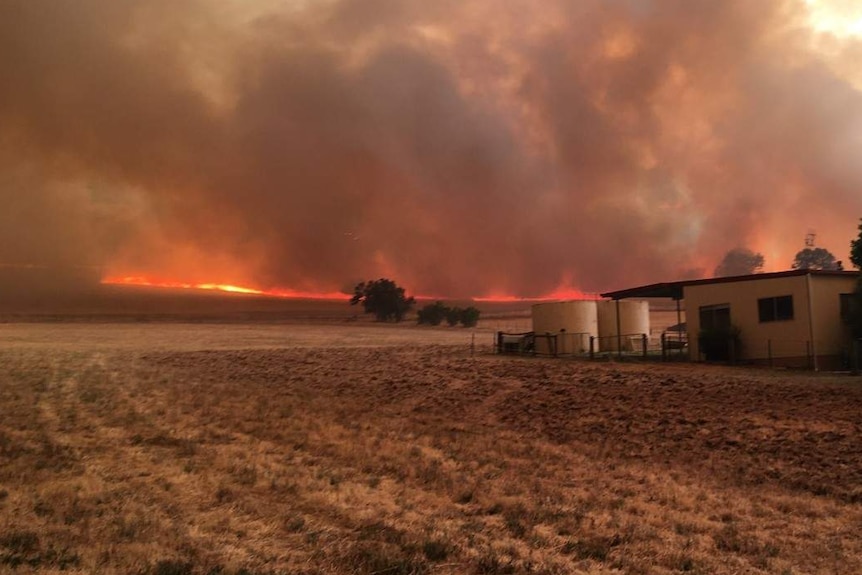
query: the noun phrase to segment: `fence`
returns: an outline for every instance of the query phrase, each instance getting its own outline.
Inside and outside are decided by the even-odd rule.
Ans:
[[[735,343],[734,353],[729,360],[733,363],[743,362],[768,365],[770,367],[782,367],[802,369],[815,369],[814,346],[810,340],[803,340],[775,338],[765,340],[747,341],[743,344]]]
[[[573,356],[584,355],[589,352],[590,338],[590,333],[562,332],[555,333],[534,334],[536,355],[548,355],[556,357],[563,356]]]
[[[510,333],[497,331],[495,349],[497,353],[557,357],[588,357],[592,358],[613,356],[644,357],[660,357],[667,360],[674,351],[687,353],[684,345],[679,345],[679,337],[674,341],[675,345],[669,344],[666,338],[650,338],[647,334],[637,333],[600,337],[585,333],[570,333],[562,331],[558,333],[541,333],[529,332]]]
[[[737,364],[761,365],[776,368],[840,371],[849,370],[857,374],[862,368],[862,339],[851,340],[836,349],[834,342],[831,346],[823,342],[800,339],[773,338],[760,340],[747,339],[743,341],[733,338],[728,338],[721,347],[722,353],[710,355],[701,344],[698,360],[715,361]],[[710,345],[714,353],[717,346],[714,340]]]
[[[509,333],[502,332],[497,332],[496,341],[496,352],[502,354],[535,354],[535,340],[533,332]]]
[[[659,340],[659,344],[661,356],[663,361],[689,359],[689,347],[687,337],[685,333],[661,333]]]
[[[496,352],[504,354],[523,354],[555,357],[585,355],[589,352],[589,334],[581,333],[552,333],[539,334],[532,332],[509,333],[500,331],[496,336]]]
[[[639,333],[599,337],[584,333],[569,333],[565,332],[540,334],[533,332],[508,333],[500,331],[495,336],[495,353],[553,357],[587,357],[591,359],[612,357],[649,358],[665,361],[676,359],[688,359],[688,342],[682,334],[664,333],[658,338]],[[808,340],[783,339],[777,338],[740,343],[738,339],[728,338],[724,352],[720,357],[708,357],[701,348],[700,357],[691,359],[738,364],[742,363],[768,366],[774,368],[844,370],[849,370],[856,374],[862,373],[862,339],[852,340],[844,351],[834,354],[814,353],[816,347]]]

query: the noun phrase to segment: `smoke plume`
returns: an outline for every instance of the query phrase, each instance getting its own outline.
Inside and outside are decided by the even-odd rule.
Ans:
[[[0,0],[0,268],[90,269],[106,275],[132,275],[312,291],[335,291],[367,278],[390,277],[413,293],[454,297],[499,294],[534,296],[565,289],[596,291],[708,274],[730,248],[744,244],[765,255],[767,270],[786,269],[810,228],[817,231],[817,242],[845,261],[862,209],[862,78],[854,65],[862,54],[862,40],[812,25],[812,5],[802,0],[586,0],[512,1],[318,0],[272,3],[147,0]]]

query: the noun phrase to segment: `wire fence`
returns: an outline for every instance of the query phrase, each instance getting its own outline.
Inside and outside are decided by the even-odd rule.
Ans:
[[[832,350],[827,354],[817,350],[817,346],[808,340],[778,338],[741,342],[734,338],[728,338],[717,355],[714,341],[711,356],[701,347],[697,357],[690,357],[688,341],[683,333],[666,332],[657,337],[642,333],[625,334],[599,337],[586,333],[546,333],[524,332],[510,333],[498,331],[495,338],[495,352],[501,354],[527,355],[545,357],[581,357],[593,359],[615,357],[636,357],[668,361],[676,359],[687,359],[735,364],[748,364],[763,365],[774,368],[846,370],[859,374],[862,369],[862,339],[851,340],[839,353]]]
[[[849,371],[858,374],[862,365],[862,339],[847,340],[842,344],[814,340],[781,338],[753,339],[748,338],[743,341],[732,337],[720,340],[714,338],[699,342],[697,357],[692,357],[693,360],[765,366],[772,368],[783,368],[834,371]]]
[[[849,371],[858,372],[862,350],[862,340],[847,340],[844,344],[838,345],[815,340],[780,338],[758,339],[746,339],[742,341],[736,338],[729,338],[719,341],[713,338],[707,342],[700,341],[696,360],[722,362],[734,364],[762,365],[772,368],[783,368],[834,371]]]
[[[670,359],[680,357],[687,357],[688,351],[684,335],[676,334],[663,334],[659,337],[653,337],[644,333],[634,333],[599,337],[586,333],[571,333],[562,331],[557,333],[513,332],[498,331],[496,335],[495,351],[499,353],[548,357],[578,357],[601,358],[611,356],[619,356]]]
[[[764,340],[746,341],[744,345],[737,344],[734,356],[730,359],[735,363],[746,361],[761,364],[765,364],[771,367],[780,367],[804,369],[812,369],[816,367],[814,354],[815,347],[810,340],[773,338]]]

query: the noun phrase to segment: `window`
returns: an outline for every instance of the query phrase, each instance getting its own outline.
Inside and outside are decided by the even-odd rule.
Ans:
[[[759,299],[758,304],[759,321],[762,323],[776,321],[792,320],[794,316],[793,303],[792,295],[774,297]]]
[[[719,330],[729,328],[731,324],[730,317],[730,308],[729,304],[719,304],[717,305],[702,306],[699,309],[700,329],[706,331]]]

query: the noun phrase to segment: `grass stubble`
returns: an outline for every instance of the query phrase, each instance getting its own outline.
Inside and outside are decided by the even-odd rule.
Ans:
[[[166,326],[158,347],[71,345],[10,345],[0,351],[0,572],[187,574],[381,574],[726,573],[862,573],[862,388],[856,378],[701,366],[538,360],[470,354],[463,346],[423,345],[420,335],[383,346],[216,349],[170,349],[171,326]]]

